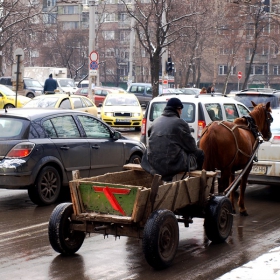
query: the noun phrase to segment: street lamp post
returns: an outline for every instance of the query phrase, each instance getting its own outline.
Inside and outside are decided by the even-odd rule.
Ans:
[[[89,6],[89,64],[90,66],[91,61],[90,57],[90,53],[93,51],[95,51],[95,40],[96,34],[95,30],[96,16],[96,7],[98,4],[98,0],[89,0],[88,4]],[[94,87],[96,84],[96,73],[92,73],[89,66],[89,75],[88,74],[89,80],[89,96],[91,100],[95,101],[94,94]]]

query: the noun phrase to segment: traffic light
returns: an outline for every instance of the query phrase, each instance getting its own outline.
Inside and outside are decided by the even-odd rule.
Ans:
[[[166,64],[166,71],[169,75],[172,71],[172,62],[171,61],[167,61]]]

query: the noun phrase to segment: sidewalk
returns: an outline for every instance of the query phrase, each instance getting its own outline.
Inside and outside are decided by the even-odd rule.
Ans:
[[[217,280],[232,280],[236,279],[247,280],[265,280],[280,279],[280,247],[271,250],[267,253],[261,256],[254,260],[247,263],[242,266],[232,270],[231,271],[216,279]]]

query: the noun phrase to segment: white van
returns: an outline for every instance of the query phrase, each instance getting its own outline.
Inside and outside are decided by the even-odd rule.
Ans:
[[[250,110],[243,104],[229,97],[224,97],[220,95],[214,95],[212,96],[207,94],[195,95],[165,95],[156,97],[150,101],[146,109],[145,115],[142,122],[141,134],[140,141],[146,144],[148,130],[154,120],[162,114],[168,100],[173,97],[179,98],[184,106],[181,117],[189,124],[192,134],[196,141],[200,139],[203,128],[211,122],[217,120],[233,121],[235,118],[244,116],[249,114]]]

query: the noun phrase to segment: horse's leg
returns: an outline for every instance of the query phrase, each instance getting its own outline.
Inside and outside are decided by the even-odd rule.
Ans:
[[[232,179],[231,176],[230,170],[224,170],[222,171],[221,172],[221,177],[219,183],[219,193],[221,193],[226,189],[227,189],[229,185],[230,179]],[[232,205],[233,213],[236,213],[234,202],[234,196],[232,196],[232,191],[230,194],[230,200]]]
[[[247,179],[249,174],[249,172],[246,172],[243,176],[241,180],[240,189],[239,197],[238,201],[239,211],[241,216],[248,216],[247,210],[246,210],[244,202],[244,197],[247,183]],[[250,172],[250,169],[249,170]]]
[[[234,215],[236,213],[235,206],[235,192],[237,189],[239,185],[238,185],[230,192],[230,196],[229,196],[232,206]],[[234,181],[235,177],[235,173],[233,170],[230,175],[230,177],[229,184],[230,184]]]

